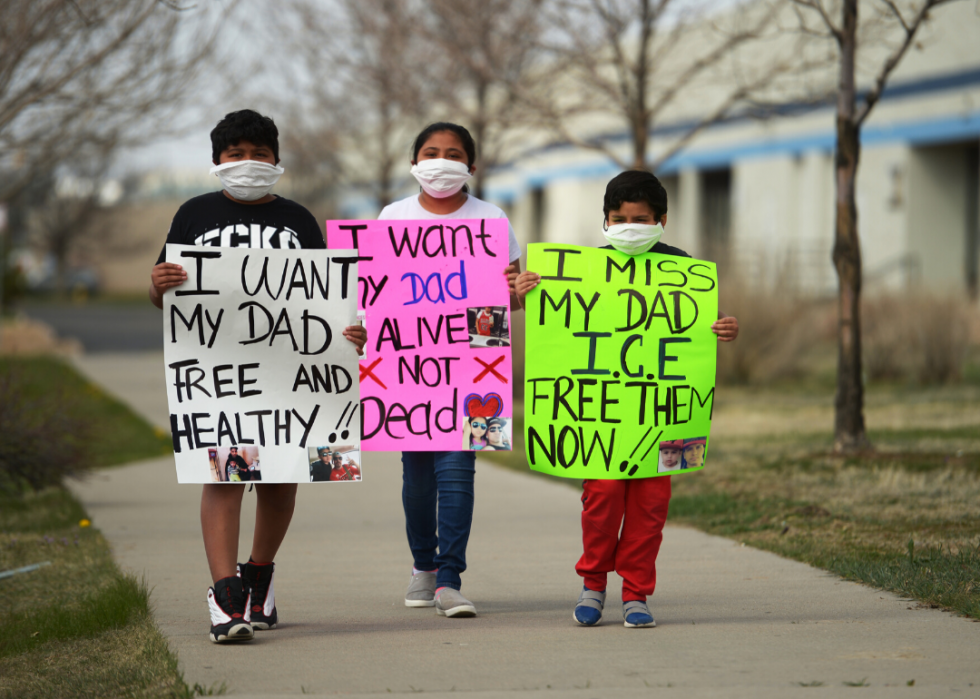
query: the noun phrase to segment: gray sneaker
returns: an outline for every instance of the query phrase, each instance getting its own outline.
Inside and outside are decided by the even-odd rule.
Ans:
[[[641,601],[626,601],[623,606],[624,626],[628,628],[656,627],[656,623],[646,603]]]
[[[431,607],[435,605],[434,596],[436,585],[436,573],[432,572],[420,572],[413,575],[405,596],[405,606],[410,607]]]
[[[475,606],[458,591],[452,588],[446,587],[441,590],[439,594],[435,599],[436,612],[440,615],[450,617],[472,617],[476,616],[476,611]]]

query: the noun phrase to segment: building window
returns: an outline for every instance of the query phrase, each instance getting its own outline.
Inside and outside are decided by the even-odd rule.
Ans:
[[[546,211],[545,192],[543,187],[538,186],[530,191],[531,219],[531,226],[529,243],[544,242],[544,225],[546,217]]]
[[[700,237],[700,248],[704,258],[723,264],[727,262],[729,255],[731,224],[731,169],[726,169],[701,172],[701,186],[702,190],[700,220],[701,224]]]

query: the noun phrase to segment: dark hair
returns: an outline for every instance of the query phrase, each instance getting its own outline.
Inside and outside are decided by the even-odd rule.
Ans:
[[[464,127],[460,125],[448,122],[436,122],[423,129],[416,138],[413,145],[413,154],[412,161],[417,162],[419,152],[431,136],[437,133],[447,131],[454,133],[460,139],[467,156],[467,165],[472,167],[476,160],[476,148],[474,140],[468,130]]]
[[[609,212],[620,208],[624,202],[634,203],[639,202],[646,202],[652,209],[657,222],[667,213],[667,197],[666,190],[658,179],[650,172],[639,170],[628,170],[614,177],[607,185],[604,198],[603,208],[604,220],[608,220]]]
[[[266,146],[272,150],[277,164],[279,160],[279,153],[278,130],[273,121],[270,117],[263,116],[252,110],[246,109],[226,114],[210,133],[212,148],[212,156],[215,163],[219,163],[221,153],[228,148],[236,145],[243,140],[248,141],[257,146]]]

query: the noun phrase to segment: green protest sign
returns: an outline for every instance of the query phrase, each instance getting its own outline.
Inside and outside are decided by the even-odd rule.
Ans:
[[[709,329],[718,316],[717,275],[714,263],[663,254],[626,255],[613,250],[554,244],[530,244],[526,267],[542,276],[540,284],[526,296],[525,439],[528,462],[533,470],[569,478],[610,479],[641,478],[699,470],[704,466],[713,407],[717,338]]]

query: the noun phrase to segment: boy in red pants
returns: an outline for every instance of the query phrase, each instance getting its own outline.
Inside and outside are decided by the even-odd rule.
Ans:
[[[585,480],[584,484],[582,521],[584,552],[575,569],[584,580],[584,587],[574,610],[574,621],[585,626],[599,625],[604,605],[608,572],[614,571],[624,579],[622,592],[624,623],[627,628],[654,627],[655,621],[646,603],[647,597],[654,592],[656,581],[656,563],[671,494],[670,475],[630,480]],[[604,199],[604,235],[610,247],[632,256],[649,252],[687,257],[688,253],[659,241],[667,220],[667,192],[653,174],[643,171],[626,171],[608,182]],[[734,341],[738,334],[737,318],[719,312],[719,318],[711,328],[721,341]],[[527,293],[537,286],[541,278],[535,273],[525,270],[516,281],[516,292],[522,306]]]

